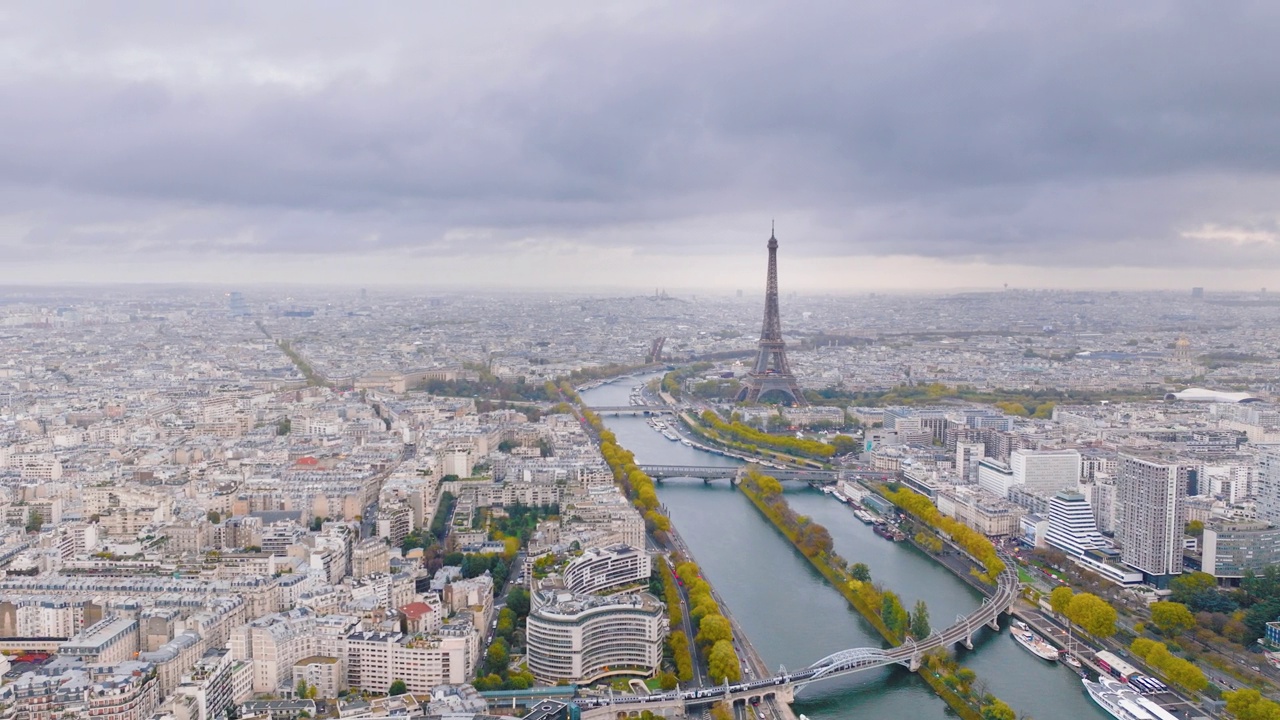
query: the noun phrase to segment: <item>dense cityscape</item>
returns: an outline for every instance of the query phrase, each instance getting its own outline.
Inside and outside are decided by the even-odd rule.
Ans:
[[[416,716],[536,713],[770,714],[790,719],[808,683],[886,665],[948,678],[953,711],[1047,717],[1042,708],[1014,707],[973,683],[939,640],[946,618],[900,602],[910,589],[882,586],[867,574],[867,558],[841,557],[828,529],[786,507],[805,492],[854,507],[840,522],[914,547],[989,595],[1003,571],[1021,591],[948,641],[972,646],[976,633],[1010,633],[1031,651],[1083,675],[1089,668],[1128,683],[1100,689],[1181,717],[1277,698],[1270,649],[1280,649],[1280,417],[1271,401],[1280,372],[1273,302],[1266,294],[1017,292],[940,295],[782,296],[783,338],[757,337],[760,295],[424,295],[366,290],[223,290],[123,287],[6,291],[0,311],[0,472],[4,485],[0,634],[7,718],[45,720],[86,712],[113,720]],[[701,474],[748,494],[801,552],[855,591],[850,600],[893,646],[916,648],[915,654],[855,653],[775,676],[699,570],[654,482],[700,470],[633,456],[608,428],[628,421],[660,440],[712,459]],[[794,377],[797,395],[739,403],[752,384]],[[625,390],[627,402],[584,401],[596,388]],[[779,312],[778,292],[766,293],[766,315]]]

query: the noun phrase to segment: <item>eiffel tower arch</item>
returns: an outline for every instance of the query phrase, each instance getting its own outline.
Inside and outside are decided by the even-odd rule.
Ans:
[[[782,337],[778,299],[777,266],[777,255],[778,241],[772,231],[768,244],[768,263],[765,312],[758,353],[752,369],[748,374],[737,397],[738,401],[755,402],[768,393],[776,391],[785,394],[794,406],[804,406],[808,404],[791,371],[787,360],[785,343]]]

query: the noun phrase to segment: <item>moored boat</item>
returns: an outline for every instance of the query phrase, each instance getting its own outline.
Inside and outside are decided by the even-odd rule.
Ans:
[[[1091,682],[1086,678],[1081,680],[1086,691],[1094,701],[1098,705],[1117,720],[1155,720],[1155,716],[1148,712],[1142,707],[1128,698],[1123,697],[1108,686],[1100,683]]]
[[[1056,662],[1059,656],[1057,649],[1038,634],[1029,630],[1014,630],[1011,634],[1014,640],[1030,652],[1047,661]]]

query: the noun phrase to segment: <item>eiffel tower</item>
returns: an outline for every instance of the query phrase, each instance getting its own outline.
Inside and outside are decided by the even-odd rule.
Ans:
[[[762,396],[773,391],[778,391],[788,396],[794,406],[807,406],[806,401],[789,367],[785,352],[785,343],[782,337],[778,300],[777,265],[776,259],[778,242],[771,228],[771,236],[767,245],[769,253],[765,311],[757,358],[737,397],[737,401],[758,402]]]

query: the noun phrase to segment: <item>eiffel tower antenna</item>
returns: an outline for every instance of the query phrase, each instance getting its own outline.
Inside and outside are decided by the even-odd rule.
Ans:
[[[778,241],[771,221],[771,235],[767,244],[769,258],[768,262],[765,313],[759,345],[759,351],[754,365],[737,397],[739,401],[758,402],[761,396],[776,390],[786,395],[794,406],[807,406],[806,401],[789,367],[785,352],[785,343],[782,337],[778,299],[777,264]]]

